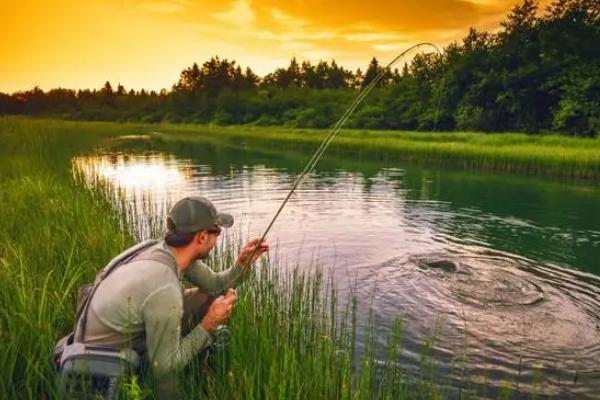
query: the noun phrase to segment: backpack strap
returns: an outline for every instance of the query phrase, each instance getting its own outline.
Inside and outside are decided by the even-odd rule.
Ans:
[[[153,261],[170,267],[173,263],[173,257],[163,251],[159,251],[158,249],[148,249],[147,251],[143,251],[138,255],[134,257],[131,261],[139,261],[144,260]],[[177,269],[173,271],[178,275]]]
[[[87,320],[87,316],[88,310],[91,300],[99,285],[108,275],[118,267],[127,263],[146,250],[158,243],[158,240],[150,239],[137,244],[127,249],[110,261],[97,275],[93,286],[79,311],[75,316],[74,339],[75,342],[83,342]],[[153,253],[159,253],[155,252],[150,252]]]

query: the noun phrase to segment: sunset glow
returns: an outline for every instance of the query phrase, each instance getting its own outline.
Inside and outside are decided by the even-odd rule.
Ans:
[[[194,62],[203,62],[214,55],[235,60],[243,66],[249,66],[261,76],[289,63],[291,57],[313,61],[334,59],[340,64],[353,69],[365,68],[372,55],[384,61],[391,58],[399,51],[418,42],[426,41],[441,45],[463,38],[470,26],[495,32],[516,0],[466,0],[376,1],[323,1],[240,0],[213,2],[201,0],[59,0],[51,2],[38,0],[11,1],[3,0],[0,4],[0,13],[2,37],[0,41],[0,91],[9,93],[34,87],[99,88],[106,81],[123,84],[127,88],[168,89],[177,81],[180,71]]]

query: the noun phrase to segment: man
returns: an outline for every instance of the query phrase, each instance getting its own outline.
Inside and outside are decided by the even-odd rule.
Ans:
[[[186,197],[175,204],[168,214],[166,237],[125,264],[118,267],[103,280],[92,297],[88,310],[84,339],[84,344],[123,347],[131,347],[145,356],[153,370],[158,383],[159,397],[166,398],[174,395],[174,372],[185,366],[200,352],[211,344],[211,335],[217,326],[227,322],[236,299],[235,291],[231,290],[245,278],[253,263],[268,250],[268,245],[254,240],[248,243],[241,252],[234,266],[222,272],[213,272],[201,259],[206,258],[215,245],[222,228],[230,227],[233,223],[231,215],[218,212],[210,201],[202,197]],[[184,290],[181,280],[185,276],[196,288]]]

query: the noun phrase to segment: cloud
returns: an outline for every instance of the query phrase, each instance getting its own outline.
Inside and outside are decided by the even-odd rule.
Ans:
[[[373,0],[366,2],[359,0],[347,0],[343,2],[312,0],[295,1],[279,0],[263,0],[255,2],[255,8],[277,9],[289,16],[310,21],[312,26],[333,29],[345,29],[354,24],[367,22],[374,30],[400,32],[405,31],[416,32],[464,27],[490,15],[499,13],[504,1],[488,1],[484,4],[465,0],[422,0],[413,2],[403,1]]]
[[[302,57],[302,59],[313,61],[321,60],[325,60],[333,58],[333,54],[335,54],[331,51],[323,50],[312,50],[310,51],[306,51],[301,53]]]
[[[402,35],[394,33],[388,33],[366,32],[357,32],[355,33],[348,33],[343,35],[344,38],[351,41],[360,42],[371,42],[385,40],[398,40],[405,39],[408,35]]]
[[[270,12],[273,22],[278,23],[282,25],[287,28],[296,29],[301,29],[305,27],[309,22],[300,18],[294,17],[284,12],[278,8],[272,8]]]
[[[294,50],[309,50],[314,48],[314,44],[309,42],[296,41],[293,41],[289,42],[285,42],[281,44],[282,48]]]
[[[249,27],[255,19],[255,15],[254,12],[250,6],[248,0],[238,0],[232,4],[231,3],[231,8],[224,12],[219,12],[211,14],[211,17],[215,19],[232,25],[236,25],[242,27]]]
[[[179,13],[184,11],[186,7],[189,3],[185,0],[162,0],[158,1],[147,1],[141,4],[141,7],[146,10],[154,13],[163,14]]]
[[[286,1],[282,0],[224,0],[218,3],[205,0],[162,0],[163,1],[185,1],[185,11],[172,16],[174,20],[188,24],[205,41],[229,42],[242,47],[246,53],[255,52],[289,59],[289,55],[319,57],[337,57],[344,60],[360,58],[367,59],[374,55],[388,57],[404,48],[419,42],[433,42],[441,46],[455,40],[460,40],[472,25],[480,29],[495,29],[515,0],[421,0],[417,2],[408,2],[381,0],[372,0],[367,3],[357,0],[323,2],[319,0]]]
[[[371,46],[377,51],[384,52],[399,51],[408,46],[404,43],[378,43]]]

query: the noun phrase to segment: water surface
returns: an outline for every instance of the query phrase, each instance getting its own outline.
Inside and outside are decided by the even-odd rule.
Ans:
[[[456,171],[333,157],[324,159],[294,194],[269,236],[270,243],[276,244],[279,264],[307,266],[318,264],[332,268],[342,296],[352,287],[361,301],[360,316],[364,324],[371,305],[379,339],[383,344],[394,316],[404,320],[404,351],[400,362],[416,366],[424,337],[435,333],[439,368],[456,392],[461,376],[494,388],[507,384],[516,392],[532,389],[538,370],[542,373],[540,392],[563,398],[597,398],[600,391],[600,263],[600,190],[597,186],[535,178]],[[117,205],[125,210],[132,200],[147,206],[131,210],[129,218],[141,239],[157,234],[144,229],[148,220],[163,221],[169,205],[185,195],[201,195],[210,198],[220,209],[234,215],[236,232],[248,238],[260,235],[306,162],[307,154],[239,149],[201,142],[175,148],[157,145],[131,146],[125,144],[75,158],[72,165],[93,185],[101,181],[112,184]]]

